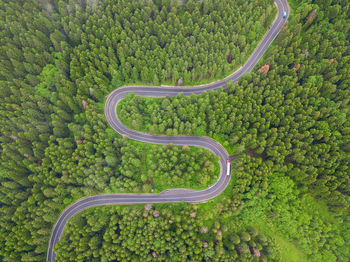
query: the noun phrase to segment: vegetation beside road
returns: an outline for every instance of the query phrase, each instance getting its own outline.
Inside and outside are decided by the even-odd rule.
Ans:
[[[159,101],[127,97],[123,114],[129,119],[135,119],[140,128],[153,128],[150,132],[206,134],[227,143],[233,153],[243,153],[233,162],[234,178],[224,193],[210,202],[194,206],[187,204],[155,205],[143,215],[145,206],[93,208],[73,218],[56,250],[60,261],[101,260],[107,256],[138,260],[190,258],[209,261],[235,258],[240,261],[269,259],[280,261],[289,253],[298,250],[311,261],[348,261],[350,240],[348,211],[349,207],[349,77],[349,2],[340,0],[320,1],[300,0],[294,2],[293,16],[263,60],[270,67],[267,73],[254,72],[226,90],[208,93],[198,97],[165,99]],[[220,1],[217,6],[206,0],[203,5],[191,1],[184,7],[173,6],[174,1],[155,1],[145,6],[142,1],[84,1],[62,0],[49,2],[29,0],[5,0],[1,9],[0,118],[0,261],[43,261],[52,227],[63,208],[80,197],[106,192],[143,192],[142,180],[134,180],[133,174],[140,174],[140,167],[132,164],[142,161],[144,147],[130,143],[108,127],[101,105],[106,95],[113,89],[131,82],[154,84],[169,82],[199,83],[215,79],[241,63],[262,35],[273,11],[273,1]],[[163,154],[184,156],[177,149],[169,148]],[[139,122],[141,113],[151,116]],[[177,162],[169,163],[169,169],[174,170]],[[166,112],[171,115],[170,121],[165,121]],[[282,247],[275,243],[280,239],[284,240]],[[132,109],[130,101],[139,103]],[[201,156],[199,150],[193,159]]]
[[[0,171],[1,194],[0,261],[43,261],[52,227],[60,213],[68,205],[81,197],[108,192],[143,192],[142,181],[131,175],[140,173],[133,163],[142,162],[143,146],[131,144],[108,127],[101,105],[106,95],[113,89],[130,82],[155,83],[162,81],[171,83],[182,78],[185,83],[218,77],[240,63],[245,55],[249,54],[255,41],[260,39],[274,12],[273,0],[243,1],[239,8],[232,8],[232,1],[220,1],[220,6],[207,2],[202,6],[191,1],[186,7],[176,7],[176,1],[150,2],[146,5],[141,1],[85,1],[62,0],[58,1],[6,0],[1,7],[1,48],[0,131],[0,152],[1,156]],[[179,184],[198,186],[197,176],[189,182],[183,173]],[[191,160],[207,154],[195,149],[191,154]],[[209,184],[217,174],[204,172]],[[155,185],[154,191],[160,191],[167,186],[163,180],[163,184]],[[247,15],[243,29],[240,18]],[[168,148],[166,154],[173,154],[177,150]],[[246,30],[260,32],[246,36]],[[171,171],[179,168],[168,166]],[[183,157],[182,153],[177,152],[178,157]],[[123,160],[127,154],[131,159]],[[212,60],[216,61],[213,67]]]
[[[310,259],[317,261],[332,261],[349,258],[348,249],[343,246],[349,237],[349,231],[342,225],[350,223],[346,212],[349,202],[348,188],[349,128],[348,114],[349,90],[347,86],[349,65],[345,57],[349,50],[348,37],[341,33],[349,27],[349,17],[341,13],[340,5],[335,4],[329,8],[324,5],[308,5],[305,0],[294,12],[288,28],[284,29],[278,37],[274,49],[270,49],[261,64],[268,64],[270,68],[266,73],[254,72],[247,76],[237,85],[232,85],[224,91],[209,92],[198,96],[159,99],[140,97],[130,94],[119,108],[119,116],[129,127],[139,130],[147,130],[154,134],[210,136],[214,138],[218,136],[224,137],[232,145],[236,145],[234,153],[242,153],[263,159],[273,170],[274,176],[281,173],[290,178],[290,182],[295,186],[291,197],[299,200],[293,203],[286,203],[281,210],[265,213],[265,206],[259,208],[259,202],[250,205],[246,198],[239,220],[257,223],[261,219],[249,217],[255,212],[266,217],[262,222],[270,224],[269,228],[276,228],[276,237],[288,240],[284,246],[294,246]],[[252,191],[261,196],[262,192],[246,188],[245,196]],[[329,222],[329,214],[334,214],[337,218],[333,221]],[[252,168],[264,174],[259,166]],[[320,202],[325,204],[321,207],[313,204]],[[303,223],[314,225],[311,229]],[[286,223],[290,219],[300,221]],[[272,185],[268,180],[263,185]],[[255,182],[257,189],[262,186]]]

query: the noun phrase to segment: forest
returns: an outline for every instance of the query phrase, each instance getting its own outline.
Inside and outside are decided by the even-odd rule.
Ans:
[[[163,84],[189,85],[209,82],[226,76],[245,62],[274,19],[276,12],[273,0],[222,0],[186,1],[182,7],[174,0],[132,1],[118,0],[95,1],[90,0],[4,0],[1,5],[0,40],[0,261],[45,261],[50,231],[63,208],[82,197],[101,193],[142,192],[157,192],[174,187],[202,189],[214,183],[219,173],[218,160],[208,151],[193,147],[158,146],[132,141],[115,133],[108,125],[103,112],[105,97],[116,88],[133,83],[154,85]],[[196,96],[159,99],[142,98],[132,94],[122,101],[116,113],[129,128],[157,134],[209,136],[221,143],[235,159],[232,163],[233,178],[224,193],[208,203],[192,205],[187,203],[97,207],[86,210],[69,221],[62,238],[56,247],[57,261],[233,261],[348,261],[350,257],[349,179],[350,129],[349,113],[350,53],[350,3],[346,0],[288,0],[291,12],[288,22],[256,68],[237,83],[230,83],[227,89],[215,91]],[[267,64],[269,70],[258,70]]]

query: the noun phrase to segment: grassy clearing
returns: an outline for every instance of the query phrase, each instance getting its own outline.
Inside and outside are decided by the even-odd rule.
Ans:
[[[263,216],[257,218],[252,222],[248,225],[255,227],[259,231],[264,233],[268,235],[274,239],[275,244],[280,252],[281,257],[281,261],[292,262],[305,262],[310,260],[310,257],[299,248],[297,243],[293,241],[290,237],[285,236],[277,230],[277,225],[273,221]],[[322,221],[332,224],[340,223],[334,215],[329,211],[327,206],[325,202],[317,200],[310,195],[304,195],[301,199],[301,205],[303,206],[303,210],[301,216],[306,215],[315,216],[320,217]]]
[[[286,262],[305,262],[309,261],[306,254],[305,254],[301,251],[291,242],[287,240],[277,233],[272,224],[268,223],[262,219],[260,219],[249,225],[254,227],[256,227],[255,228],[273,238],[275,243],[278,248],[280,252],[281,257],[281,261]]]
[[[290,262],[305,262],[309,261],[306,255],[298,249],[291,243],[287,241],[281,237],[277,235],[271,235],[275,240],[275,244],[279,247],[281,256],[281,261]]]
[[[321,217],[325,221],[331,223],[339,223],[332,213],[329,210],[327,205],[324,201],[318,200],[309,195],[305,195],[302,201],[303,204],[307,211],[310,215],[314,215],[316,214]]]

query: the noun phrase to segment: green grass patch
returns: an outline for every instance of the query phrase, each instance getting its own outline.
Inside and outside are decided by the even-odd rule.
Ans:
[[[286,262],[305,262],[309,261],[306,254],[305,254],[301,251],[291,242],[287,240],[281,236],[277,233],[276,232],[272,224],[268,223],[267,223],[262,219],[258,219],[254,224],[249,225],[254,227],[260,231],[268,235],[274,239],[275,243],[278,248],[280,252],[281,257],[281,261]]]
[[[319,199],[317,200],[310,195],[304,195],[303,199],[302,200],[303,205],[306,209],[307,212],[311,215],[319,214],[318,215],[323,218],[321,219],[323,220],[330,223],[339,223],[335,220],[337,220],[334,216],[329,210],[327,204],[323,201]]]
[[[281,251],[281,260],[287,262],[305,262],[309,261],[306,255],[298,249],[291,243],[285,240],[281,237],[276,235],[272,235],[272,236],[275,240],[276,247],[277,245]]]

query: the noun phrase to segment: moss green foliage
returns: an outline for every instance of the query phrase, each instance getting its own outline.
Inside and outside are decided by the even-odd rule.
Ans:
[[[143,183],[155,185],[156,191],[160,191],[171,188],[180,188],[203,189],[215,183],[218,177],[220,170],[217,157],[215,157],[210,151],[198,148],[183,146],[184,147],[166,146],[167,147],[152,145],[148,145],[145,162],[144,171],[141,176],[141,180]]]
[[[220,172],[218,160],[210,151],[204,149],[185,146],[181,147],[170,145],[166,146],[146,144],[130,140],[125,141],[120,149],[120,161],[117,157],[107,156],[105,160],[110,168],[118,170],[99,188],[105,192],[118,193],[143,192],[145,193],[158,192],[171,188],[180,188],[203,189],[215,183]],[[104,174],[99,174],[100,179]]]
[[[263,162],[254,166],[248,158],[241,165],[244,170],[244,174],[237,173],[237,185],[243,194],[244,206],[239,218],[249,224],[262,223],[269,234],[293,244],[304,255],[315,261],[335,261],[349,258],[349,250],[345,244],[349,238],[348,216],[344,216],[349,204],[349,171],[348,167],[349,125],[348,117],[349,107],[349,65],[347,57],[349,50],[349,36],[342,33],[349,30],[349,19],[345,11],[338,19],[327,17],[330,11],[322,5],[311,5],[304,3],[299,6],[290,22],[290,30],[285,28],[278,38],[276,47],[267,54],[264,63],[270,64],[270,71],[266,73],[254,72],[247,76],[238,84],[231,84],[225,91],[211,92],[196,96],[160,99],[142,98],[131,94],[120,107],[118,112],[122,119],[133,128],[143,130],[147,129],[152,133],[198,135],[198,130],[206,129],[204,133],[214,138],[220,136],[235,146],[235,153],[261,158]],[[313,207],[321,198],[327,207]],[[329,220],[329,215],[334,213],[336,218]],[[240,177],[247,181],[241,184]],[[271,178],[266,178],[269,171]],[[265,199],[275,200],[270,202]]]
[[[180,211],[174,211],[175,205],[170,203],[168,206],[122,207],[93,208],[71,219],[67,228],[67,232],[57,246],[56,250],[58,254],[57,261],[84,261],[88,260],[107,261],[139,260],[152,261],[156,259],[160,261],[185,261],[189,260],[200,261],[231,261],[239,258],[243,260],[253,260],[253,251],[255,249],[259,250],[260,259],[267,258],[275,260],[277,251],[271,247],[273,239],[261,233],[254,230],[241,231],[233,234],[231,230],[217,221],[209,228],[203,225],[202,218],[204,214],[199,211],[196,206],[184,205]]]
[[[180,78],[184,84],[221,77],[241,65],[256,46],[274,18],[275,10],[273,0],[246,1],[242,0],[235,1],[234,6],[230,0],[223,0],[217,3],[212,1],[190,1],[185,7],[177,7],[177,1],[119,1],[106,1],[96,6],[93,12],[80,12],[63,19],[77,40],[72,53],[70,72],[71,79],[77,82],[79,89],[86,90],[86,84],[90,82],[92,78],[98,78],[99,91],[106,91],[110,79],[112,88],[121,81],[149,83],[157,85],[166,82],[177,83]],[[100,58],[96,60],[96,53]]]
[[[0,261],[44,261],[51,229],[61,211],[72,202],[84,196],[109,192],[156,192],[172,187],[204,188],[216,179],[217,172],[216,159],[206,151],[200,149],[146,145],[122,138],[109,128],[103,113],[103,101],[110,90],[132,82],[149,84],[178,83],[180,78],[187,84],[212,80],[225,75],[241,64],[252,51],[273,19],[275,10],[272,0],[246,1],[190,1],[180,8],[175,1],[158,1],[4,0],[1,5],[0,58]],[[291,18],[262,62],[271,66],[267,74],[255,71],[227,89],[196,96],[146,100],[130,95],[120,107],[119,114],[134,129],[171,135],[183,134],[208,135],[219,141],[233,154],[240,156],[232,162],[234,176],[225,192],[212,201],[194,206],[186,204],[160,204],[147,211],[142,207],[105,207],[88,210],[72,219],[57,250],[59,261],[155,260],[180,261],[188,258],[197,261],[232,261],[267,260],[286,261],[288,254],[298,252],[291,260],[332,261],[349,261],[349,226],[349,122],[349,2],[342,0],[317,1],[301,0],[290,2],[293,8]],[[161,213],[155,218],[154,208]]]
[[[242,166],[242,173],[259,174],[261,170],[264,170],[265,175],[260,175],[260,187],[255,187],[244,194],[243,198],[244,206],[241,212],[231,224],[249,225],[254,226],[275,238],[277,242],[281,239],[282,243],[276,245],[282,247],[287,247],[292,244],[291,250],[298,250],[298,253],[312,261],[334,261],[341,260],[349,256],[349,251],[346,244],[349,238],[349,232],[347,228],[349,221],[347,216],[337,214],[333,217],[329,211],[322,209],[316,203],[321,200],[316,200],[312,193],[301,193],[296,186],[292,179],[288,176],[288,172],[282,173],[278,167],[265,165],[261,158],[245,157],[237,161],[237,165]],[[237,173],[238,178],[241,173]],[[280,253],[284,253],[282,249]]]

